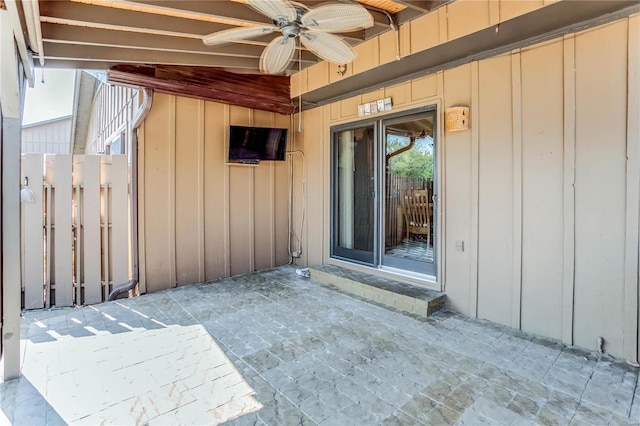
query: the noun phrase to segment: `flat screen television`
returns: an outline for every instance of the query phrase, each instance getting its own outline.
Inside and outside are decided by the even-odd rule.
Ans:
[[[287,129],[281,128],[251,127],[239,126],[232,125],[229,129],[229,162],[237,162],[256,163],[259,161],[285,161],[287,138]]]

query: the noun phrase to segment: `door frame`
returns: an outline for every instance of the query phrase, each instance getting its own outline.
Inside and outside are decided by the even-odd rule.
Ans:
[[[444,267],[446,248],[446,241],[444,233],[445,225],[445,178],[445,164],[444,160],[445,146],[443,123],[443,107],[440,99],[432,99],[426,105],[386,114],[381,114],[350,121],[342,122],[329,127],[330,142],[329,147],[329,156],[330,160],[329,169],[330,178],[329,211],[329,250],[328,257],[329,263],[345,266],[351,265],[359,269],[382,275],[397,276],[421,286],[439,291],[445,291],[445,277],[446,271]],[[379,201],[381,181],[380,177],[379,156],[380,148],[374,145],[374,159],[375,165],[374,176],[376,180],[376,206],[374,210],[374,222],[378,235],[374,240],[374,263],[365,262],[343,256],[335,252],[335,243],[336,205],[334,201],[336,185],[336,163],[335,134],[341,131],[352,129],[372,124],[376,127],[376,132],[380,132],[378,122],[385,120],[422,113],[435,111],[434,137],[437,141],[434,156],[435,165],[434,188],[437,184],[437,204],[433,219],[436,223],[434,230],[434,243],[439,248],[434,254],[436,275],[434,282],[434,277],[414,272],[381,265],[379,243],[381,238]]]
[[[378,229],[379,219],[377,205],[378,194],[377,185],[378,179],[377,172],[378,151],[376,145],[377,132],[376,117],[343,124],[331,127],[330,132],[330,156],[331,160],[330,169],[330,206],[331,210],[330,217],[330,257],[352,263],[373,267],[378,264],[378,238],[376,234],[373,239],[373,253],[371,262],[367,259],[371,256],[369,253],[354,249],[345,249],[337,246],[336,227],[339,212],[338,205],[335,201],[335,195],[337,191],[338,180],[337,176],[338,160],[337,162],[338,151],[335,147],[337,134],[344,131],[353,130],[369,126],[373,126],[374,138],[372,149],[373,153],[373,171],[375,190],[373,206],[374,229]]]
[[[403,264],[412,263],[401,260],[394,261],[392,257],[385,254],[385,249],[384,244],[378,244],[378,262],[377,266],[381,269],[388,269],[399,270],[424,276],[437,282],[439,245],[438,230],[439,223],[437,198],[439,194],[438,158],[439,138],[437,130],[440,122],[438,118],[437,110],[434,105],[422,108],[411,110],[400,113],[388,115],[380,118],[377,136],[379,143],[377,147],[379,158],[385,155],[386,145],[386,127],[385,122],[405,119],[409,121],[414,117],[431,115],[433,118],[433,168],[434,172],[433,181],[433,193],[436,197],[433,204],[433,221],[432,226],[434,238],[432,242],[433,246],[433,274],[418,272],[411,269],[406,269],[402,267]],[[383,161],[379,161],[376,165],[378,169],[377,192],[382,196],[386,196],[385,192],[386,184],[386,176],[385,165]],[[385,221],[385,202],[379,202],[376,206],[378,208],[379,226],[380,238],[384,239],[385,230],[382,228]],[[385,264],[385,260],[390,263]]]

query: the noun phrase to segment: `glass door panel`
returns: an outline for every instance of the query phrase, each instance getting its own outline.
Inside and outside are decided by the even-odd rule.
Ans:
[[[334,164],[335,170],[334,177],[334,198],[333,255],[374,265],[375,230],[375,210],[374,125],[334,132]]]
[[[388,266],[435,276],[435,219],[434,192],[435,162],[434,113],[430,112],[383,121],[382,131],[384,154],[384,206],[382,206],[384,247],[382,251],[382,264]]]

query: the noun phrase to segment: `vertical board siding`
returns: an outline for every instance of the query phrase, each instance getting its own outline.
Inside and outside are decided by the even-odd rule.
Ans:
[[[274,162],[263,162],[259,167],[254,167],[254,192],[253,203],[254,207],[261,206],[260,211],[256,210],[253,216],[254,235],[253,239],[254,269],[259,270],[271,267],[274,263],[274,240],[273,236],[274,214]],[[275,126],[273,113],[262,111],[254,111],[253,124],[260,127],[273,127]]]
[[[122,131],[124,130],[127,146],[132,142],[127,139],[131,136],[126,126],[130,123],[134,114],[139,109],[139,91],[135,89],[112,86],[102,82],[98,88],[92,104],[84,149],[84,153],[89,154],[103,153],[105,150],[105,143]]]
[[[562,286],[562,341],[567,344],[573,345],[573,316],[575,285],[575,133],[576,124],[575,115],[575,37],[571,35],[563,39],[563,65],[564,71],[563,80],[564,84],[563,115],[564,124],[563,141],[563,220],[563,263]]]
[[[145,281],[148,293],[171,287],[171,265],[175,265],[175,258],[171,257],[170,245],[169,218],[168,210],[176,207],[169,204],[169,193],[174,190],[170,187],[169,167],[170,153],[169,117],[172,113],[169,96],[155,94],[153,103],[152,112],[146,117],[143,148],[144,152],[144,162],[145,184],[144,199],[140,201],[145,204],[145,215],[142,219],[145,223]]]
[[[479,63],[479,113],[476,123],[479,128],[479,203],[478,218],[479,222],[478,235],[478,316],[503,324],[510,325],[512,320],[513,246],[513,168],[511,55],[484,60]]]
[[[638,299],[639,273],[638,275],[640,240],[639,236],[640,226],[640,15],[635,15],[629,19],[629,27],[628,36],[629,44],[628,73],[627,80],[628,84],[627,111],[627,195],[625,261],[625,290],[624,294],[625,306],[624,347],[625,358],[632,363],[638,364],[638,323],[639,319]]]
[[[289,171],[288,164],[289,160],[285,162],[274,162],[274,186],[273,190],[274,216],[274,248],[275,264],[272,266],[283,265],[289,262],[288,245],[289,234],[288,231],[288,199]],[[285,128],[289,128],[287,151],[292,150],[292,141],[295,137],[296,128],[291,126],[291,116],[275,115],[275,123],[276,127]]]
[[[445,242],[445,272],[451,285],[447,285],[448,302],[453,309],[466,314],[475,315],[475,305],[471,308],[470,280],[471,254],[475,250],[469,239],[471,232],[471,225],[472,195],[471,132],[448,133],[444,142],[444,190],[446,194],[447,218],[443,238]],[[471,79],[472,65],[465,65],[444,72],[444,108],[460,105],[471,105],[472,95]],[[455,240],[463,240],[466,246],[465,251],[461,252],[455,251]],[[471,119],[473,124],[475,119],[472,114]]]
[[[522,191],[523,195],[522,206],[522,329],[558,339],[562,338],[563,230],[563,83],[563,47],[562,40],[542,47],[526,51],[521,54],[522,64]]]
[[[306,179],[307,207],[306,218],[307,216],[307,237],[308,241],[322,241],[324,233],[329,232],[322,226],[324,213],[323,205],[324,199],[323,193],[324,189],[324,175],[323,171],[324,165],[322,159],[323,144],[315,144],[311,143],[305,146],[304,166],[306,169],[306,176],[313,176],[313,179]],[[305,121],[306,128],[304,130],[312,134],[323,135],[323,108],[317,108],[312,110]],[[323,263],[323,246],[320,244],[309,246],[307,256],[307,265],[319,265]],[[298,155],[298,160],[303,159]],[[322,136],[325,139],[330,136]]]
[[[199,101],[194,99],[176,97],[175,122],[175,129],[176,133],[175,142],[175,229],[176,276],[178,285],[188,284],[200,281],[199,270],[199,242],[202,232],[201,225],[199,221],[199,201],[202,195],[199,190],[201,183],[199,176],[199,170],[201,162],[198,137],[198,130],[201,126],[199,114]]]
[[[604,336],[606,352],[623,357],[623,332],[626,357],[633,360],[638,347],[637,250],[638,171],[628,162],[637,161],[638,108],[637,49],[638,16],[632,17],[529,47],[506,55],[477,61],[443,71],[443,87],[433,98],[425,95],[430,90],[429,77],[394,85],[303,112],[305,127],[296,146],[306,152],[308,171],[307,181],[322,180],[324,188],[322,241],[316,241],[311,218],[303,251],[310,253],[309,263],[314,262],[316,251],[322,247],[325,263],[330,256],[330,126],[360,120],[355,116],[358,101],[376,96],[382,90],[393,98],[394,113],[441,102],[443,109],[453,106],[470,106],[470,130],[465,132],[443,132],[439,167],[446,204],[443,216],[444,281],[448,306],[457,311],[503,323],[567,343],[595,350],[597,336]],[[455,3],[438,9],[441,41],[464,33],[464,17],[455,15]],[[541,6],[540,1],[516,5],[512,2],[488,3],[488,17],[493,24]],[[317,208],[317,197],[301,200],[302,190],[294,181],[294,217],[302,211],[298,204],[304,202],[308,212]],[[412,27],[411,40],[416,41],[433,30]],[[484,20],[485,2],[477,2],[480,20]],[[464,241],[464,251],[455,251],[455,241]],[[324,161],[325,174],[320,173],[320,161]],[[316,132],[317,121],[322,120],[322,128]]]
[[[205,280],[212,280],[225,275],[226,254],[225,233],[225,199],[224,195],[226,146],[225,142],[227,133],[224,123],[225,111],[229,107],[221,104],[206,101],[204,109],[204,166],[204,210],[205,222],[204,226],[205,264]]]
[[[575,286],[574,335],[576,345],[593,347],[598,336],[604,337],[607,348],[622,348],[624,306],[623,302],[626,181],[626,166],[627,32],[628,27],[627,20],[576,36],[576,174],[575,205],[576,217]]]
[[[236,125],[289,128],[289,117],[245,108],[155,93],[152,108],[144,123],[144,132],[141,144],[144,161],[141,165],[145,188],[139,201],[143,205],[144,219],[144,248],[140,264],[145,268],[141,273],[148,291],[152,292],[172,286],[171,276],[175,270],[177,285],[189,284],[281,265],[288,262],[287,243],[287,202],[288,168],[285,162],[264,162],[256,166],[227,164],[228,125]]]
[[[254,220],[252,209],[253,203],[252,199],[253,195],[251,191],[253,184],[253,167],[249,166],[230,167],[229,186],[229,208],[231,213],[229,217],[230,264],[230,275],[237,275],[252,272],[251,243],[252,245],[251,224]]]

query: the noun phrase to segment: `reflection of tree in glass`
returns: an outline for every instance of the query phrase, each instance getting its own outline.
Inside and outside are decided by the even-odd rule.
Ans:
[[[389,161],[389,172],[395,175],[409,177],[418,177],[433,181],[433,142],[432,138],[428,136],[425,138],[416,139],[413,148],[398,155],[392,157]],[[387,139],[386,154],[389,154],[410,144],[409,138],[395,136]]]

